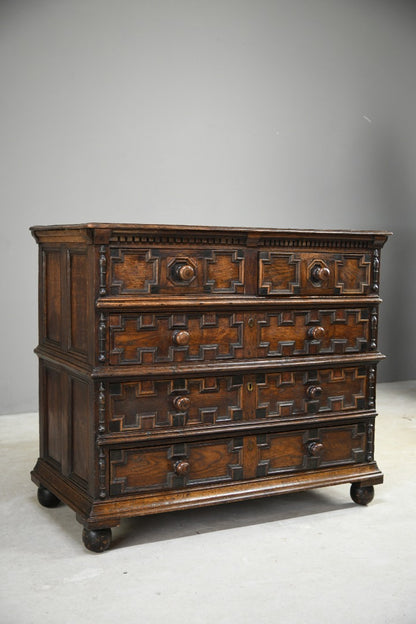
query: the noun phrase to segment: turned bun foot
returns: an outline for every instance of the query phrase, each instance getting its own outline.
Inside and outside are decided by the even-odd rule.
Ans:
[[[92,530],[84,528],[82,534],[82,539],[85,546],[90,551],[99,553],[105,551],[110,547],[112,539],[112,533],[110,528],[98,529]]]
[[[356,503],[362,505],[366,505],[372,501],[374,497],[374,486],[361,486],[357,483],[353,483],[351,486],[350,493],[352,500]]]
[[[51,492],[47,488],[40,486],[37,491],[37,495],[39,503],[44,507],[53,508],[59,505],[61,501]]]

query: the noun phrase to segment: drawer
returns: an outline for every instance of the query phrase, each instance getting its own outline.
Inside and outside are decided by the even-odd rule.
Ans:
[[[353,425],[315,428],[289,432],[239,436],[205,441],[196,441],[142,448],[116,449],[109,451],[110,479],[110,495],[117,495],[212,485],[278,475],[282,473],[310,470],[346,464],[362,463],[372,458],[372,435],[367,435],[369,424],[362,422]],[[371,448],[367,448],[368,437],[370,441]]]
[[[208,427],[212,425],[232,425],[243,420],[243,402],[244,380],[242,375],[237,376],[182,378],[163,380],[152,379],[135,381],[124,381],[120,383],[109,383],[109,408],[108,429],[109,433],[130,432],[155,433],[177,428],[191,429],[197,427]]]
[[[107,429],[108,433],[162,434],[172,429],[191,430],[196,428],[225,427],[251,421],[253,425],[260,422],[279,421],[330,414],[334,416],[353,411],[373,408],[374,370],[370,367],[345,366],[322,369],[298,369],[240,375],[162,379],[149,379],[134,381],[108,382],[108,404]]]
[[[238,360],[242,358],[275,358],[293,356],[339,355],[363,352],[376,349],[377,317],[376,307],[346,309],[278,310],[259,312],[228,311],[197,313],[130,313],[110,314],[108,319],[109,365],[148,364],[158,364],[174,362],[200,362],[228,360]]]
[[[359,296],[371,294],[371,275],[372,259],[370,253],[336,253],[324,252],[312,253],[293,251],[261,251],[259,255],[259,294],[265,296],[297,296],[314,295],[318,296],[327,295]]]
[[[244,313],[226,311],[221,312],[162,314],[145,313],[141,314],[109,314],[109,342],[110,346],[109,365],[148,364],[157,364],[173,362],[190,362],[239,359],[244,357],[244,344],[243,340],[244,324]]]
[[[148,248],[150,249],[124,248],[117,247],[111,249],[109,267],[109,294],[114,295],[131,295],[140,296],[154,294],[181,295],[212,294],[218,295],[245,294],[245,251],[240,249],[208,249],[192,250],[181,248],[166,249]]]
[[[276,371],[256,374],[253,378],[251,389],[255,397],[255,419],[290,419],[296,417],[305,417],[309,415],[341,414],[346,411],[364,410],[374,407],[374,394],[375,372],[372,367],[356,366],[335,366],[330,368],[318,369],[314,368],[306,369]]]
[[[336,355],[357,353],[375,350],[377,342],[377,308],[363,308],[313,309],[303,310],[292,309],[286,310],[275,310],[256,313],[255,318],[257,330],[255,340],[255,357],[266,358],[297,356]]]

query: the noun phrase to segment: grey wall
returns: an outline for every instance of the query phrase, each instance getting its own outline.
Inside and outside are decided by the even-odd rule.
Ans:
[[[66,0],[34,1],[4,0],[0,4],[0,162],[2,338],[0,413],[35,410],[37,405],[37,362],[32,350],[36,343],[36,246],[26,229],[32,224],[67,223],[93,220],[250,226],[393,229],[395,235],[384,249],[381,292],[385,299],[381,322],[381,347],[390,359],[379,367],[381,380],[416,378],[415,320],[416,138],[416,3],[362,0],[172,0]]]

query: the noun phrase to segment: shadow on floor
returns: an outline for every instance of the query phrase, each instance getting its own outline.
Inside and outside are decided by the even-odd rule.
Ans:
[[[196,509],[163,513],[147,516],[123,519],[119,527],[113,528],[113,547],[121,548],[181,538],[201,534],[257,525],[272,522],[277,522],[292,518],[303,517],[338,510],[345,510],[356,505],[348,498],[349,486],[345,485],[345,496],[338,494],[334,488],[322,490],[313,490],[225,504]],[[45,521],[55,522],[76,541],[80,541],[82,528],[76,520],[74,512],[64,504],[52,509],[40,508],[45,515]]]
[[[119,547],[125,547],[186,537],[194,535],[257,525],[271,522],[275,522],[297,517],[305,517],[334,510],[343,510],[356,505],[348,498],[348,485],[346,491],[345,504],[340,498],[326,492],[312,491],[301,492],[247,501],[237,502],[203,508],[172,512],[123,520],[119,528],[113,529],[113,545]]]

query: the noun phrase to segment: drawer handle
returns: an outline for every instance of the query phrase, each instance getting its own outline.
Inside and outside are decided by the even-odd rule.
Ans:
[[[308,444],[308,454],[311,456],[319,456],[323,449],[324,448],[322,443],[320,442],[312,442]]]
[[[174,332],[172,338],[174,343],[179,346],[185,346],[189,343],[190,335],[188,331],[184,330],[179,330]]]
[[[324,266],[324,267],[317,265],[316,265],[312,268],[311,273],[311,277],[312,281],[320,283],[325,281],[329,278],[330,274],[330,270],[329,268]]]
[[[308,329],[307,334],[308,338],[311,339],[318,340],[322,338],[325,334],[325,330],[322,326],[318,326],[316,327],[312,327]]]
[[[176,474],[180,476],[185,475],[189,472],[190,465],[188,461],[182,460],[177,460],[173,465],[174,471]]]
[[[195,271],[194,267],[189,264],[175,264],[172,269],[172,275],[174,279],[178,281],[187,282],[191,280],[195,275]]]
[[[189,409],[190,405],[190,398],[186,396],[177,396],[173,398],[173,404],[175,408],[176,409],[180,412],[184,412]]]
[[[311,399],[316,399],[320,397],[323,391],[321,386],[318,386],[312,385],[307,388],[306,393],[308,398]]]

